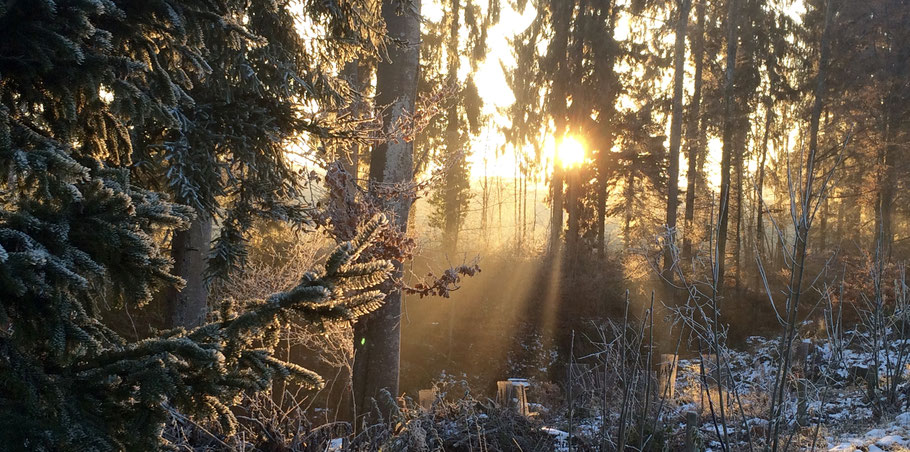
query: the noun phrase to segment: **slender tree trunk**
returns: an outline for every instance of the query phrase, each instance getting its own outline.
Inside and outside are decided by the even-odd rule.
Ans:
[[[490,191],[488,173],[488,166],[487,158],[484,156],[484,169],[482,186],[481,205],[481,230],[484,246],[488,248],[489,244],[488,217]]]
[[[551,206],[550,233],[548,248],[551,253],[557,252],[561,247],[561,240],[564,221],[563,213],[564,197],[564,179],[563,172],[558,162],[554,162],[554,166],[551,181]],[[555,152],[555,156],[554,160],[558,158],[558,148]]]
[[[624,189],[625,207],[625,218],[623,231],[624,243],[624,251],[628,251],[631,246],[631,232],[632,212],[634,196],[635,196],[634,185],[635,180],[633,171],[629,171]]]
[[[443,210],[444,222],[442,242],[444,251],[448,253],[455,253],[457,250],[461,213],[460,197],[462,188],[463,167],[466,165],[464,151],[461,146],[460,129],[459,102],[450,102],[446,112],[446,150],[450,166],[445,176],[444,206]],[[460,15],[461,6],[459,0],[451,0],[450,19],[450,27],[447,48],[448,79],[450,83],[457,82],[460,65],[459,45]]]
[[[568,74],[566,66],[568,38],[574,2],[566,0],[556,0],[551,3],[555,34],[553,40],[551,57],[557,65],[556,75],[553,81],[552,91],[549,97],[553,105],[552,115],[554,119],[556,147],[554,155],[553,170],[551,185],[552,210],[550,230],[549,249],[552,254],[560,249],[563,225],[564,183],[564,173],[559,162],[559,150],[566,132],[567,112],[566,86]]]
[[[598,169],[599,179],[597,182],[596,237],[596,248],[598,257],[603,258],[606,256],[606,242],[605,231],[606,215],[608,196],[608,182],[607,178],[608,166],[607,157],[611,151],[608,148],[599,152],[598,159],[599,171]],[[609,146],[612,147],[613,140],[612,136],[608,141]]]
[[[574,269],[578,259],[580,236],[580,193],[581,183],[580,172],[581,168],[575,166],[566,171],[567,195],[567,199],[566,203],[568,216],[566,236],[567,263],[570,270]]]
[[[733,185],[736,195],[735,226],[733,258],[735,273],[734,281],[736,290],[739,291],[741,287],[742,273],[742,246],[743,242],[742,238],[744,203],[744,165],[746,144],[748,132],[750,125],[743,111],[740,116],[741,120],[736,134],[733,163],[735,179]]]
[[[212,220],[210,216],[204,213],[197,213],[197,218],[193,220],[189,229],[184,231],[175,231],[173,235],[171,254],[174,261],[173,273],[185,280],[186,284],[182,290],[171,289],[169,294],[168,301],[167,323],[169,327],[183,327],[190,328],[201,325],[204,321],[208,312],[208,306],[207,302],[208,290],[205,278],[205,274],[212,236]]]
[[[896,163],[899,158],[898,145],[895,140],[896,134],[896,127],[893,113],[889,111],[886,115],[886,122],[884,138],[885,143],[883,154],[881,159],[884,169],[883,179],[877,196],[876,211],[875,243],[873,247],[880,247],[881,254],[886,261],[891,259],[893,240],[893,216],[897,179]],[[889,106],[889,110],[894,108]]]
[[[529,227],[528,199],[529,193],[529,185],[531,182],[531,177],[529,173],[530,169],[525,169],[523,177],[523,234],[525,247],[530,247],[533,243],[533,238],[530,234]]]
[[[830,209],[829,200],[826,198],[823,202],[822,207],[820,210],[820,218],[818,240],[818,245],[817,249],[823,252],[826,249],[828,241],[828,219],[830,215]]]
[[[701,113],[700,111],[704,61],[705,6],[705,2],[699,1],[696,6],[697,23],[692,52],[695,63],[694,85],[692,98],[688,114],[686,137],[687,157],[688,161],[684,232],[682,255],[683,260],[688,261],[692,255],[692,241],[694,237],[694,220],[697,183],[699,176],[698,164],[703,152],[704,141],[700,132]]]
[[[513,179],[513,228],[514,242],[516,247],[515,251],[516,253],[520,252],[521,246],[521,239],[520,216],[521,211],[520,188],[520,172],[517,164],[518,158],[518,151],[516,150],[515,155],[516,161],[516,165],[514,166]]]
[[[616,53],[609,53],[610,60],[603,66],[610,69],[610,85],[604,88],[611,91],[607,101],[608,106],[606,122],[609,126],[604,132],[605,137],[604,144],[598,152],[597,161],[598,166],[596,227],[597,237],[596,245],[598,256],[603,259],[606,255],[606,244],[605,229],[608,194],[608,177],[610,161],[610,157],[615,140],[616,133],[614,129],[616,114],[615,104],[618,93],[619,81],[615,69]],[[612,37],[618,11],[614,1],[610,3],[609,20],[609,27],[612,43],[615,49],[615,41]]]
[[[721,185],[718,212],[718,222],[715,252],[715,277],[718,290],[722,292],[724,284],[729,207],[731,183],[731,161],[733,150],[733,138],[735,125],[734,110],[734,79],[738,38],[737,33],[737,8],[738,0],[729,0],[727,27],[726,63],[724,93],[723,119],[723,139],[721,169]]]
[[[771,125],[773,120],[772,102],[769,98],[766,102],[766,114],[760,156],[757,169],[757,179],[755,191],[756,226],[755,251],[760,258],[763,255],[765,240],[764,222],[763,215],[765,208],[763,198],[765,171]],[[759,272],[755,272],[755,288],[759,288],[761,284]]]
[[[536,248],[536,235],[537,213],[537,205],[538,183],[537,176],[535,175],[532,180],[533,184],[532,215],[531,231],[530,235],[531,239],[531,245]]]
[[[503,243],[502,233],[503,234],[502,212],[503,200],[503,193],[502,180],[501,176],[496,176],[497,190],[497,196],[498,220],[497,235],[499,244]]]
[[[842,242],[847,238],[846,233],[846,214],[847,200],[845,196],[845,192],[842,190],[838,192],[838,205],[835,230],[835,237],[838,242]]]
[[[394,397],[398,395],[400,343],[401,292],[387,283],[385,304],[378,310],[355,324],[353,384],[356,413],[360,415],[368,411],[373,399],[384,389]],[[377,105],[389,105],[383,115],[384,131],[389,134],[400,120],[415,110],[419,64],[420,30],[420,0],[412,0],[412,9],[398,14],[399,2],[388,0],[382,4],[382,15],[386,23],[389,36],[404,44],[390,46],[387,58],[378,65],[376,99]],[[370,188],[410,183],[413,179],[413,141],[391,140],[377,145],[371,154],[370,169]],[[387,214],[392,218],[392,225],[402,232],[406,232],[411,205],[411,194],[404,192],[384,201]],[[402,272],[402,262],[396,262],[396,275],[400,277]],[[390,408],[379,404],[383,412]]]
[[[683,86],[685,67],[685,39],[691,0],[677,0],[678,10],[674,56],[674,91],[672,109],[668,173],[668,184],[666,214],[666,225],[668,229],[670,242],[664,255],[664,277],[669,280],[673,280],[674,257],[670,250],[670,245],[675,246],[678,207],[679,199],[679,161],[682,132],[683,110]]]
[[[355,97],[350,106],[350,114],[355,118],[361,118],[368,113],[369,107],[366,100],[367,91],[371,83],[372,75],[372,63],[359,59],[348,63],[344,66],[342,77],[347,80],[352,89],[356,91]],[[350,145],[346,156],[342,156],[342,163],[346,171],[351,175],[353,184],[356,184],[360,174],[360,165],[361,155],[365,150],[361,144],[355,142]]]

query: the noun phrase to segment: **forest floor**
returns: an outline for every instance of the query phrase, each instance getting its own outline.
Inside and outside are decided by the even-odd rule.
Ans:
[[[890,341],[891,350],[878,352],[878,373],[868,371],[875,361],[868,351],[863,350],[868,341],[858,333],[852,333],[844,346],[835,351],[826,343],[812,344],[805,365],[795,373],[805,383],[801,391],[790,388],[788,401],[784,409],[783,443],[787,450],[876,451],[910,451],[910,410],[905,383],[901,381],[892,403],[885,403],[882,388],[888,385],[888,376],[897,364],[905,372],[908,366],[899,346],[907,343],[900,339]],[[650,438],[655,444],[638,445],[633,433],[629,442],[633,446],[649,450],[681,450],[686,440],[686,414],[692,412],[698,414],[695,441],[700,450],[762,450],[768,427],[771,387],[776,366],[777,341],[759,337],[750,337],[744,350],[728,352],[721,378],[736,383],[726,389],[724,397],[718,395],[713,357],[705,360],[704,368],[700,358],[680,360],[674,396],[659,403],[658,418]],[[594,450],[602,439],[604,420],[599,414],[573,420],[573,450]],[[568,419],[559,418],[543,427],[553,438],[558,450],[568,451]],[[606,425],[615,426],[621,422],[619,410],[608,410]],[[870,397],[869,379],[879,377],[875,398]],[[829,371],[827,363],[837,362]]]

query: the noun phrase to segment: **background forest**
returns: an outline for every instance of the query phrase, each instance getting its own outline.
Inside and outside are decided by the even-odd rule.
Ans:
[[[0,0],[0,231],[0,442],[10,450],[774,450],[907,450],[909,439],[910,300],[905,268],[910,252],[908,202],[910,123],[910,3],[889,0]]]

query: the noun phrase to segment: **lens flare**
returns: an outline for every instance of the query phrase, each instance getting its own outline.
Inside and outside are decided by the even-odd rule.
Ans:
[[[566,137],[559,146],[559,151],[558,158],[560,165],[564,168],[570,168],[583,165],[585,158],[585,150],[583,144],[578,140],[572,137]]]

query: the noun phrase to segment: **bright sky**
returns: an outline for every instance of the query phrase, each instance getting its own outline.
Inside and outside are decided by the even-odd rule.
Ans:
[[[516,11],[509,2],[503,1],[500,22],[490,30],[488,40],[489,53],[487,58],[479,67],[475,77],[480,96],[485,102],[483,111],[488,117],[484,130],[473,140],[471,153],[468,158],[472,175],[476,180],[485,176],[511,178],[516,176],[516,157],[513,147],[506,143],[500,129],[509,125],[507,118],[499,114],[499,110],[510,106],[516,99],[507,83],[503,68],[507,70],[515,65],[510,41],[513,37],[527,29],[538,12],[528,3],[524,11]],[[423,3],[423,14],[426,19],[435,22],[442,19],[443,10],[437,1]],[[555,144],[553,137],[549,137],[544,141],[543,158],[543,167],[548,169],[552,167]],[[583,138],[571,141],[574,159],[578,160],[583,158]],[[621,20],[616,33],[617,39],[627,39],[628,33],[628,20]],[[469,64],[462,64],[463,71],[467,69]]]
[[[500,20],[498,24],[489,30],[488,41],[489,56],[478,68],[475,78],[480,96],[485,102],[483,112],[489,118],[482,132],[473,140],[471,153],[468,157],[472,176],[481,179],[484,175],[484,162],[486,158],[486,175],[492,177],[515,177],[515,153],[508,149],[503,153],[505,141],[499,129],[508,125],[507,119],[498,113],[498,109],[507,107],[515,101],[512,91],[508,85],[502,67],[514,67],[515,61],[511,53],[510,39],[527,28],[534,19],[536,12],[530,5],[522,12],[515,11],[509,2],[503,2]],[[442,9],[437,1],[423,3],[424,18],[435,22],[442,19]],[[469,69],[469,64],[461,64],[464,70]]]
[[[506,81],[502,68],[514,67],[515,62],[511,52],[510,39],[527,28],[533,20],[536,12],[529,4],[523,12],[514,10],[510,2],[503,2],[501,20],[489,33],[489,56],[480,66],[475,78],[481,96],[485,102],[484,112],[490,116],[484,130],[474,141],[469,159],[472,177],[477,178],[488,176],[514,177],[516,173],[516,160],[514,151],[505,142],[499,129],[508,125],[507,119],[497,111],[512,104],[515,99]],[[718,138],[710,136],[706,165],[709,181],[712,185],[719,186],[719,175],[718,170],[722,144]],[[785,1],[780,10],[799,23],[805,11],[804,0]],[[621,41],[630,38],[631,26],[628,16],[620,16],[615,33],[616,39]],[[436,1],[424,2],[424,13],[427,19],[437,21],[442,19],[442,9]],[[544,168],[551,168],[555,142],[551,136],[544,145]],[[687,166],[682,155],[680,184],[685,185]],[[691,77],[695,67],[688,67],[686,89],[691,92]],[[672,75],[671,71],[667,71],[662,82],[669,85]],[[671,46],[675,37],[669,34],[665,38]],[[670,117],[666,117],[668,138]],[[468,68],[468,64],[463,64],[461,68]],[[583,148],[583,136],[579,140]],[[691,60],[687,59],[687,64],[691,65]]]

